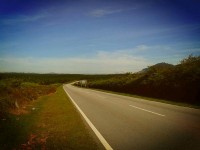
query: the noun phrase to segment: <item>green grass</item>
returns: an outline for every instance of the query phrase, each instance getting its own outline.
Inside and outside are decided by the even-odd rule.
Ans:
[[[167,100],[161,99],[152,98],[143,96],[136,95],[125,93],[111,91],[99,89],[91,88],[90,89],[99,91],[106,92],[108,93],[121,95],[126,96],[137,98],[141,98],[142,99],[151,101],[160,102],[164,103],[169,104],[180,106],[193,108],[198,109],[200,109],[200,106],[196,105],[192,105],[187,103],[179,102],[175,102]]]
[[[37,149],[83,149],[100,149],[99,145],[91,134],[89,128],[84,124],[83,120],[67,96],[62,87],[59,87],[56,93],[41,97],[26,109],[30,112],[19,116],[12,115],[8,116],[5,120],[0,120],[0,128],[1,132],[0,141],[0,145],[1,149]]]

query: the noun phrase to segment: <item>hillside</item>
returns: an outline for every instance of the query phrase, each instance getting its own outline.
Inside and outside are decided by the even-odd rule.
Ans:
[[[187,103],[195,105],[200,105],[200,65],[200,56],[190,56],[180,61],[180,64],[174,65],[169,64],[165,63],[160,63],[149,67],[145,69],[140,72],[132,74],[123,74],[113,77],[105,79],[95,80],[90,81],[88,85],[91,88],[95,88],[113,91],[132,94],[143,96],[168,100],[176,102],[180,102]]]
[[[170,69],[174,67],[174,65],[163,62],[162,63],[158,63],[152,66],[150,66],[147,68],[145,68],[140,71],[139,72],[139,73],[143,73],[147,72],[151,69],[153,68],[156,69],[161,70],[165,70]]]

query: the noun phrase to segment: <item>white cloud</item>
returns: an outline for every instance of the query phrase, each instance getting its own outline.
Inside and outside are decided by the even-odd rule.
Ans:
[[[29,57],[25,58],[7,57],[0,57],[0,72],[27,72],[48,73],[52,72],[59,73],[70,73],[93,74],[103,74],[116,73],[135,72],[139,71],[148,66],[158,63],[163,62],[177,64],[180,60],[184,58],[188,52],[178,50],[174,51],[174,48],[166,46],[158,45],[151,46],[145,45],[139,45],[131,49],[125,49],[112,51],[97,51],[95,55],[91,56],[92,55],[79,56],[75,57],[51,58],[37,58]],[[189,52],[193,51],[199,54],[199,48],[193,49]]]
[[[130,55],[130,52],[126,51],[119,51],[111,52],[99,51],[95,56],[91,57],[85,57],[63,58],[7,58],[0,58],[0,63],[1,65],[0,72],[30,72],[47,73],[51,72],[60,73],[79,73],[92,74],[111,73],[115,73],[134,72],[138,71],[146,67],[150,64],[150,62],[143,58],[138,56]]]
[[[47,17],[47,14],[38,14],[36,15],[31,15],[33,16],[29,15],[31,16],[26,15],[28,16],[22,15],[24,16],[18,16],[15,18],[13,18],[5,19],[1,21],[2,23],[7,25],[11,24],[22,23],[29,22],[33,22],[44,18]]]
[[[149,47],[145,45],[138,45],[136,48],[137,51],[144,51],[149,49]]]
[[[90,12],[89,13],[90,16],[95,17],[102,17],[108,15],[119,13],[126,11],[128,11],[132,10],[137,9],[137,7],[134,7],[130,8],[121,8],[115,9],[117,8],[113,9],[115,8],[101,8],[95,9]]]
[[[91,16],[96,17],[101,17],[107,15],[118,13],[122,12],[124,10],[122,9],[113,9],[115,10],[109,9],[96,9],[90,12],[90,14]]]

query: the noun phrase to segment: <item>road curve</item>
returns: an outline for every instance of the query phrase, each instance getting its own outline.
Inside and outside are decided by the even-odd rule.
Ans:
[[[92,123],[105,139],[114,150],[183,150],[200,150],[200,110],[191,108],[183,107],[157,102],[149,101],[142,99],[124,96],[97,91],[89,89],[79,88],[68,84],[63,86],[65,90],[80,108]]]

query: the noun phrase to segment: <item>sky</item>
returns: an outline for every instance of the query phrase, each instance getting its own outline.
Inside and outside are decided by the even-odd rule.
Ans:
[[[200,56],[200,1],[196,0],[0,0],[0,72],[14,72],[37,73],[53,73],[104,74],[117,73],[136,72],[151,65],[162,62],[177,64],[184,58],[191,54]]]

